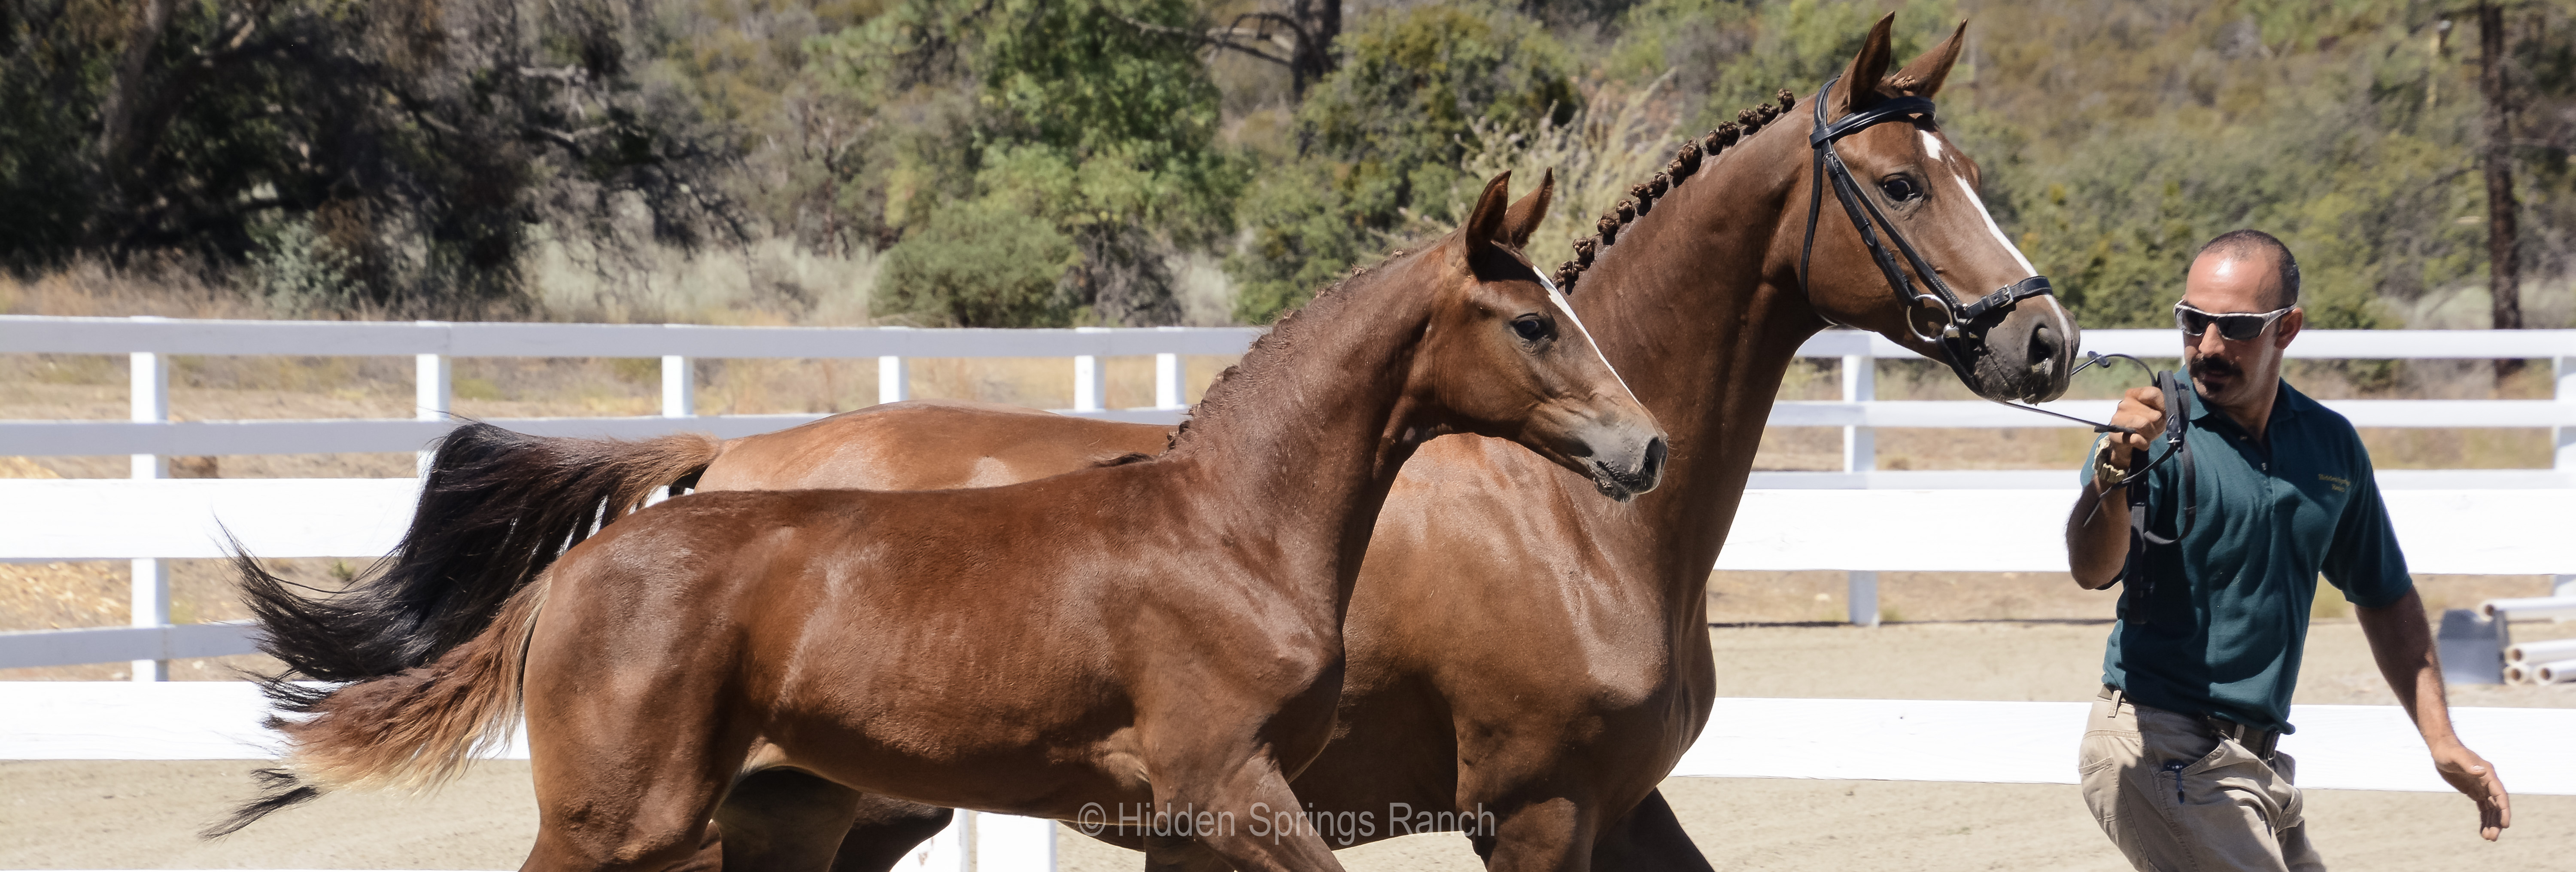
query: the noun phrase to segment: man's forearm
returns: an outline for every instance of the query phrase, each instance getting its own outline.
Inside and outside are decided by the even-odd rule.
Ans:
[[[2115,490],[2105,497],[2095,483],[2086,483],[2068,519],[2066,532],[2071,572],[2080,586],[2089,589],[2101,589],[2113,583],[2127,560],[2129,512],[2124,490]]]
[[[2448,716],[2445,686],[2420,595],[2410,590],[2402,599],[2385,607],[2356,607],[2356,616],[2363,629],[2378,666],[2398,700],[2429,745],[2456,744],[2457,739]]]

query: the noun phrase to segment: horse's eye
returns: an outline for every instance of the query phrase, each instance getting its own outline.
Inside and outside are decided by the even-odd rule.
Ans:
[[[1511,322],[1512,329],[1522,340],[1534,342],[1545,338],[1552,333],[1552,325],[1545,319],[1536,315],[1525,315]]]
[[[1882,181],[1880,186],[1883,193],[1889,201],[1901,203],[1920,197],[1920,192],[1911,180],[1902,176],[1896,176]]]

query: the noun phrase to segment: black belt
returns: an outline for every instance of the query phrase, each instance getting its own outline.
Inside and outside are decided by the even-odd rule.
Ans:
[[[2280,731],[2255,727],[2204,714],[2193,717],[2215,737],[2234,740],[2267,764],[2275,758]],[[2126,702],[2133,707],[2137,705],[2121,689],[2105,684],[2099,695],[2101,699]]]
[[[2268,763],[2274,759],[2278,739],[2280,735],[2279,731],[2250,726],[2204,714],[2200,720],[2215,736],[2235,740],[2258,758]]]

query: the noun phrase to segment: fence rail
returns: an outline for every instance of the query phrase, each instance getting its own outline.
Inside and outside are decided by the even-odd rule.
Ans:
[[[134,482],[2,482],[0,560],[107,558],[134,560],[134,629],[65,631],[61,643],[89,657],[130,650],[138,680],[157,678],[171,652],[240,644],[235,630],[168,630],[166,558],[220,556],[211,522],[220,517],[256,554],[371,557],[390,545],[408,513],[411,480],[163,481],[168,456],[416,451],[454,426],[449,362],[456,357],[613,357],[662,359],[661,416],[501,419],[492,423],[535,435],[639,438],[686,430],[731,438],[794,426],[820,415],[694,415],[694,358],[877,358],[880,402],[909,398],[907,358],[1071,357],[1073,407],[1061,413],[1146,423],[1173,423],[1185,412],[1182,355],[1239,353],[1262,332],[1252,328],[1089,328],[1026,330],[396,322],[297,322],[0,316],[0,353],[125,354],[131,359],[131,421],[0,421],[0,456],[131,455]],[[1982,401],[1876,400],[1874,359],[1920,359],[1914,352],[1875,334],[1831,330],[1805,342],[1799,355],[1841,359],[1841,400],[1776,402],[1770,425],[1843,429],[1842,471],[1756,473],[1721,568],[1810,568],[1848,571],[1852,621],[1877,623],[1876,572],[1888,569],[2008,571],[2064,567],[2052,530],[2074,484],[2071,471],[1878,471],[1876,429],[2059,427],[2075,424]],[[2304,333],[2288,354],[2309,359],[2548,359],[2557,377],[2553,400],[2335,400],[2326,404],[2364,427],[2546,428],[2553,431],[2553,466],[2528,470],[2383,471],[2379,479],[2397,503],[2447,506],[2401,528],[2417,566],[2428,571],[2562,573],[2576,568],[2563,537],[2546,534],[2506,543],[2517,510],[2562,519],[2576,503],[2576,331],[2315,331]],[[169,421],[167,359],[174,355],[415,356],[417,416],[412,419]],[[1970,552],[1939,546],[1894,550],[1856,546],[1847,530],[1938,530],[1926,517],[2018,529],[2028,541]],[[1103,357],[1154,356],[1156,402],[1147,408],[1108,408]],[[2168,330],[2095,330],[2082,337],[2087,349],[2153,358],[2179,354],[2178,338]],[[66,655],[20,655],[51,644],[28,634],[0,634],[0,667],[59,662]],[[2112,401],[2072,399],[2045,407],[2096,420],[2109,417]],[[1986,514],[1961,512],[1962,501],[1994,500]]]

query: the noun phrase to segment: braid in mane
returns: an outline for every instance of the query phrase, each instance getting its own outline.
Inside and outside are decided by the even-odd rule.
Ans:
[[[1614,245],[1621,231],[1636,218],[1649,213],[1656,201],[1676,188],[1724,150],[1786,114],[1795,106],[1795,94],[1785,89],[1777,92],[1777,104],[1765,103],[1738,113],[1735,122],[1722,124],[1698,138],[1684,143],[1667,165],[1644,182],[1628,189],[1628,196],[1606,211],[1595,224],[1596,234],[1573,241],[1574,259],[1562,262],[1554,276],[1555,283],[1567,294],[1573,293],[1582,274],[1589,269],[1601,252]]]

